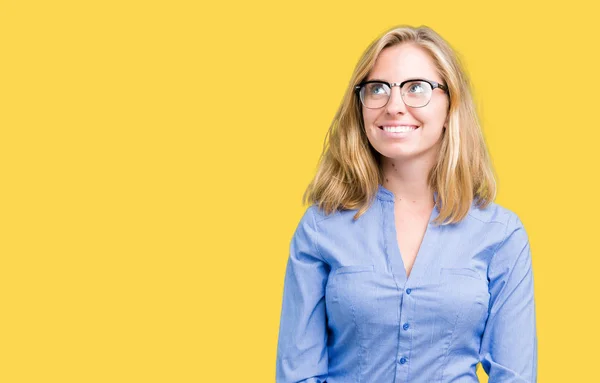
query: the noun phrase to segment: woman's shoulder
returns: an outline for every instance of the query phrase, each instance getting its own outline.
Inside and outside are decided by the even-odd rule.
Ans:
[[[514,211],[506,206],[497,203],[492,201],[485,207],[479,207],[475,201],[474,201],[469,211],[468,215],[470,218],[485,224],[490,224],[496,226],[500,225],[506,234],[518,230],[524,230],[524,226],[518,214]]]
[[[334,225],[342,223],[348,223],[353,220],[353,216],[354,217],[358,210],[356,209],[344,209],[336,210],[332,212],[326,212],[317,204],[313,203],[305,209],[304,214],[301,220],[305,220],[309,219],[312,220],[314,225],[318,226],[323,225]]]
[[[482,207],[478,206],[476,201],[474,201],[469,211],[469,216],[482,222],[489,223],[495,222],[498,223],[508,224],[509,222],[519,218],[516,212],[505,206],[492,201],[486,207]]]

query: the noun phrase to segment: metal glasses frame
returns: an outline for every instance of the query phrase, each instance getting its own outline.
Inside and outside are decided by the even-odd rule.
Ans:
[[[381,83],[386,85],[390,88],[390,92],[387,102],[383,106],[375,108],[371,108],[367,107],[369,109],[379,109],[385,107],[389,101],[391,97],[391,90],[393,86],[397,86],[401,89],[406,83],[418,81],[422,81],[427,83],[431,86],[432,90],[438,88],[445,92],[445,93],[449,94],[447,86],[430,80],[417,78],[413,79],[409,79],[399,83],[390,83],[385,81],[377,80],[371,80],[362,82],[355,86],[355,92],[358,93],[360,101],[364,104],[359,92],[366,84],[373,83]],[[430,96],[430,100],[424,105],[416,108],[424,107],[430,102],[431,98]],[[402,99],[404,103],[403,94],[401,92]]]

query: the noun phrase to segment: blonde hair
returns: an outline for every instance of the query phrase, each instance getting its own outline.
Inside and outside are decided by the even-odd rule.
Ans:
[[[358,219],[371,205],[383,180],[380,155],[369,143],[363,125],[361,104],[354,87],[364,80],[372,69],[379,54],[385,48],[404,43],[411,43],[425,49],[431,56],[441,77],[449,90],[449,104],[447,129],[443,136],[436,164],[431,169],[428,176],[428,183],[432,190],[437,193],[436,205],[440,212],[434,223],[444,225],[461,221],[467,215],[474,199],[478,207],[484,208],[492,202],[496,193],[496,185],[490,160],[484,140],[470,89],[469,81],[455,52],[443,38],[427,26],[414,27],[401,25],[389,30],[372,42],[363,54],[356,66],[340,106],[328,130],[316,174],[303,195],[303,203],[315,204],[327,214],[340,210],[358,209],[353,219]]]

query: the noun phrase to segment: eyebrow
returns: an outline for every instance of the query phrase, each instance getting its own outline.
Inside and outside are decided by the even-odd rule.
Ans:
[[[366,79],[363,81],[376,81],[388,83],[392,83],[391,81],[379,79],[380,78],[372,78],[370,79]],[[411,77],[399,82],[400,83],[406,81],[417,80],[424,79],[424,77]]]
[[[376,78],[367,79],[369,78],[365,79],[365,81],[373,81],[388,82],[389,84],[389,81],[384,80]]]

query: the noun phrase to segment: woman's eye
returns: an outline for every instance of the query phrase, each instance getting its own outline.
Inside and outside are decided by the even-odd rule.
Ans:
[[[385,93],[383,86],[379,85],[373,85],[371,89],[371,93],[374,94],[380,94]]]
[[[420,93],[424,91],[423,87],[421,83],[414,83],[409,86],[409,92],[414,93]]]

